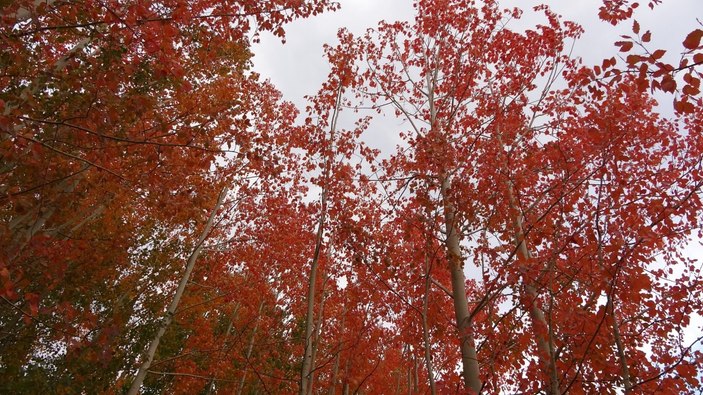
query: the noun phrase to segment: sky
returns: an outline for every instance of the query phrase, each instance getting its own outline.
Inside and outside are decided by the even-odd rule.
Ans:
[[[283,94],[285,99],[293,102],[303,110],[306,104],[304,97],[315,93],[329,73],[329,68],[323,56],[323,44],[337,44],[336,37],[338,29],[344,27],[356,35],[361,34],[368,28],[376,26],[379,21],[411,20],[415,15],[411,0],[340,0],[341,10],[297,21],[286,27],[286,44],[271,34],[262,33],[260,43],[254,45],[254,70],[265,79],[270,79]],[[574,44],[574,55],[583,58],[585,64],[600,64],[602,60],[618,53],[614,44],[621,34],[631,34],[632,22],[626,22],[616,27],[599,20],[597,15],[601,0],[504,0],[499,3],[505,8],[519,7],[525,11],[521,20],[511,23],[510,28],[517,29],[528,27],[541,22],[531,10],[535,5],[546,4],[566,19],[580,24],[586,30],[582,38]],[[681,44],[687,33],[700,26],[703,21],[703,0],[665,0],[653,10],[645,6],[638,8],[634,17],[641,23],[641,32],[652,30],[652,39],[649,49],[669,49],[667,56],[672,63],[678,61]],[[386,119],[375,122],[363,137],[367,144],[382,151],[382,156],[388,156],[400,142],[394,122],[399,125],[397,120]],[[703,262],[703,246],[696,239],[686,249],[687,254]],[[660,113],[672,115],[672,97],[660,96]],[[693,339],[701,330],[692,328],[687,337]],[[701,316],[697,316],[693,327],[700,327],[703,323]]]
[[[379,21],[411,20],[415,15],[411,0],[340,0],[340,10],[297,21],[286,27],[286,43],[268,33],[262,34],[260,43],[253,46],[255,70],[265,78],[269,78],[284,94],[286,98],[299,105],[304,105],[303,96],[316,92],[329,71],[323,56],[323,43],[336,44],[336,33],[339,28],[345,27],[355,34],[363,33],[367,28],[376,26]],[[620,34],[631,34],[631,24],[627,22],[615,28],[597,18],[600,0],[548,0],[544,1],[524,0],[502,0],[501,6],[507,8],[518,7],[529,11],[533,6],[544,3],[566,19],[576,22],[584,27],[586,33],[575,46],[575,55],[583,57],[587,63],[596,63],[606,57],[611,57],[616,50],[613,44]],[[694,29],[697,23],[696,18],[703,20],[703,5],[701,0],[665,0],[652,11],[645,7],[639,7],[636,16],[644,30],[651,29],[653,33],[652,48],[681,48],[680,44],[686,33]],[[533,25],[537,19],[526,10],[521,21],[510,26],[514,28]]]
[[[315,93],[329,73],[329,68],[323,56],[323,44],[337,44],[336,36],[338,29],[345,27],[356,35],[364,33],[366,29],[376,26],[379,21],[413,20],[414,16],[413,0],[338,0],[342,7],[337,11],[293,22],[286,27],[286,43],[269,33],[262,33],[260,43],[254,45],[254,70],[265,79],[270,79],[283,94],[285,99],[293,102],[303,110],[306,104],[304,97]],[[631,23],[627,22],[615,27],[598,19],[598,9],[602,0],[501,0],[500,5],[504,8],[519,7],[525,11],[521,20],[511,22],[510,28],[517,29],[533,26],[543,21],[538,14],[531,12],[532,7],[543,3],[548,5],[558,14],[581,25],[585,31],[584,36],[574,44],[574,55],[583,58],[586,64],[598,64],[618,52],[614,44],[621,34],[631,34]],[[637,9],[636,16],[642,26],[642,31],[652,30],[651,48],[673,48],[667,55],[673,62],[678,60],[677,53],[686,34],[697,26],[696,16],[703,21],[703,0],[665,0],[652,11],[646,5]],[[380,149],[383,157],[389,155],[401,141],[393,127],[393,121],[387,119],[376,124],[362,137],[369,146]],[[662,98],[662,112],[672,114],[671,98]]]

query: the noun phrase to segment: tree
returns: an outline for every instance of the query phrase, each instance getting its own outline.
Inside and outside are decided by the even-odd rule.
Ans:
[[[2,85],[0,90],[2,165],[2,257],[2,323],[8,331],[2,342],[9,357],[3,358],[2,370],[11,376],[24,377],[27,370],[51,373],[65,355],[86,362],[84,372],[91,372],[94,359],[109,361],[124,351],[124,364],[105,371],[105,383],[114,383],[120,371],[128,370],[148,334],[124,340],[119,346],[110,341],[135,322],[149,327],[160,315],[162,292],[179,270],[172,265],[194,240],[177,240],[190,234],[223,185],[238,189],[251,174],[271,174],[282,171],[266,161],[281,150],[263,152],[278,127],[296,117],[294,111],[269,84],[259,82],[249,69],[249,34],[269,29],[282,37],[284,23],[336,7],[325,0],[286,5],[252,2],[120,2],[80,3],[18,1],[2,6]],[[50,358],[34,364],[31,357],[45,349]],[[223,165],[225,156],[233,154],[240,159]],[[23,384],[19,381],[7,391],[16,392]],[[102,352],[110,347],[120,348],[120,353]],[[79,379],[69,385],[82,385]]]
[[[620,266],[626,258],[642,284],[628,288],[634,290],[656,283],[647,273],[655,255],[667,250],[673,254],[700,220],[693,215],[700,203],[699,145],[656,115],[645,93],[631,93],[638,81],[622,76],[600,85],[587,77],[593,73],[562,53],[567,41],[579,37],[580,27],[563,21],[543,6],[546,23],[523,33],[511,32],[505,21],[521,17],[518,10],[501,12],[492,1],[480,7],[465,1],[418,1],[416,23],[383,23],[356,42],[364,87],[359,92],[378,108],[390,103],[411,129],[402,135],[408,145],[385,166],[387,178],[399,180],[397,191],[412,191],[397,200],[420,198],[443,217],[443,228],[428,231],[443,242],[452,280],[452,295],[462,358],[464,386],[474,392],[504,390],[559,392],[570,390],[603,391],[619,380],[628,392],[633,388],[617,322],[604,326],[605,319],[612,320],[619,269],[605,269],[602,199],[626,199],[607,207],[629,207],[615,215],[626,249],[610,260]],[[594,192],[594,176],[610,185],[623,174],[622,166],[652,171],[618,184],[638,187]],[[688,367],[698,358],[688,344],[668,344],[668,362],[681,361]],[[648,365],[662,374],[640,372],[638,385],[664,380],[671,368],[655,362]],[[478,281],[465,282],[463,266],[467,256],[475,257]],[[601,271],[581,279],[587,259],[600,260]],[[646,323],[669,314],[663,303],[652,304],[663,308],[648,313]],[[612,155],[616,146],[628,153],[608,157],[624,163],[605,165],[603,155]],[[686,276],[686,300],[699,292]],[[678,386],[682,390],[696,386],[689,373]],[[639,306],[642,296],[617,294]],[[610,319],[601,313],[598,299],[603,296]],[[477,351],[485,348],[503,351],[484,357]],[[659,341],[629,338],[634,344],[654,344]],[[594,292],[589,300],[578,302],[585,289]],[[638,131],[636,140],[623,137],[626,130]],[[598,358],[607,359],[618,368],[605,368]],[[621,371],[616,379],[596,372]],[[648,202],[649,214],[640,212],[645,208],[631,202]],[[661,330],[669,334],[682,332],[679,326]],[[567,86],[558,89],[557,81],[562,75]],[[658,180],[666,167],[668,182]],[[594,348],[609,349],[599,358]],[[670,286],[662,285],[661,294],[672,292]],[[517,370],[529,380],[516,381]],[[589,245],[590,259],[584,242],[597,239]],[[651,251],[645,239],[657,244]],[[679,255],[670,259],[685,264]],[[491,375],[480,369],[490,365]],[[639,255],[636,264],[628,256]]]
[[[515,30],[511,21],[524,17],[522,10],[501,10],[497,1],[417,0],[413,22],[385,22],[357,37],[341,29],[337,44],[326,48],[330,76],[301,112],[251,68],[251,43],[264,30],[283,38],[286,23],[338,7],[332,1],[109,1],[77,3],[25,0],[2,6],[0,65],[0,244],[0,368],[3,392],[284,393],[628,393],[688,393],[700,386],[701,339],[689,340],[691,316],[703,308],[700,266],[681,252],[702,224],[703,149],[700,86],[701,29],[682,37],[681,60],[671,60],[664,49],[648,49],[652,34],[639,25],[637,5],[627,0],[604,0],[600,18],[615,24],[631,20],[633,35],[615,43],[622,56],[588,67],[567,51],[583,30],[541,6],[532,11],[541,22]],[[384,133],[374,122],[374,116],[391,117],[403,140],[397,150],[383,157],[363,143],[364,133]],[[674,116],[664,116],[652,95],[655,91],[673,95]]]

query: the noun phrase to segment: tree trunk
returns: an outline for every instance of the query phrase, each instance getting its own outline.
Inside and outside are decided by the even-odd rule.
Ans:
[[[262,314],[263,309],[264,305],[263,299],[260,303],[258,310],[258,314],[256,318],[256,322],[252,331],[246,354],[246,362],[244,370],[237,393],[239,395],[241,395],[243,391],[248,371],[249,362],[253,349],[254,344],[259,322],[259,319]]]
[[[425,251],[426,255],[425,262],[426,266],[425,275],[425,287],[423,299],[422,322],[425,362],[430,388],[431,395],[436,395],[436,390],[433,371],[432,361],[431,346],[429,334],[428,316],[429,302],[429,295],[431,287],[431,262],[429,257],[430,247],[429,238]]]
[[[538,303],[538,292],[533,281],[526,280],[523,286],[524,292],[529,302],[529,314],[540,359],[543,368],[548,378],[546,392],[551,395],[560,395],[559,380],[556,368],[555,350],[551,327]],[[512,180],[508,179],[506,183],[508,195],[509,209],[515,213],[514,224],[515,243],[517,251],[519,270],[524,272],[527,268],[522,262],[529,262],[531,255],[525,240],[523,221],[523,215],[516,201]],[[507,163],[503,161],[502,168],[505,174],[510,174]],[[504,144],[499,131],[497,138],[502,150]]]
[[[230,317],[228,325],[223,336],[222,347],[217,352],[214,360],[218,362],[227,347],[227,343],[228,339],[231,334],[234,327],[234,321],[238,313],[240,307],[240,303],[236,302],[233,309],[232,313]],[[207,389],[206,394],[211,394],[215,386],[215,379],[216,378],[212,377],[209,384]]]
[[[630,394],[631,392],[632,386],[626,354],[624,345],[622,341],[619,329],[619,324],[614,309],[614,302],[610,300],[610,311],[612,323],[613,334],[618,354],[619,361],[621,369],[621,376],[624,388],[624,394]]]
[[[419,393],[419,387],[418,366],[417,359],[413,354],[413,393]]]
[[[333,158],[333,148],[331,145],[327,150],[326,155],[323,181],[321,197],[321,210],[316,237],[316,243],[310,272],[307,299],[306,325],[304,354],[301,372],[300,390],[299,395],[307,395],[311,384],[310,377],[313,367],[314,362],[313,357],[313,346],[314,312],[316,280],[324,233],[324,229],[327,212],[327,185],[330,175]],[[337,119],[338,115],[338,108],[342,93],[342,86],[340,85],[337,92],[337,97],[330,124],[330,128],[329,145],[334,143]]]
[[[335,395],[336,391],[336,387],[339,368],[342,341],[340,339],[336,348],[336,353],[331,382],[329,388],[328,395]],[[345,319],[347,310],[346,299],[343,308],[342,315],[339,333],[342,334],[344,333],[345,325]]]
[[[313,349],[314,315],[315,293],[317,273],[324,229],[324,224],[326,212],[326,192],[323,188],[322,197],[322,212],[320,216],[316,238],[316,244],[310,271],[308,292],[307,297],[307,305],[304,358],[302,366],[301,375],[300,395],[308,395],[308,390],[313,363]]]
[[[197,242],[193,251],[188,259],[185,271],[170,305],[155,336],[150,343],[144,362],[142,363],[128,392],[128,395],[137,395],[142,384],[150,367],[157,350],[160,340],[172,322],[180,301],[200,253],[204,242],[208,236],[212,228],[216,215],[223,203],[227,192],[226,186],[220,193],[216,205],[212,210],[204,228]]]
[[[312,395],[315,374],[314,373],[314,362],[316,359],[319,344],[320,336],[321,329],[324,317],[324,308],[326,299],[325,284],[329,278],[323,274],[323,277],[325,277],[323,284],[321,300],[320,304],[319,315],[315,329],[313,345],[312,356],[313,365],[311,368],[309,383],[308,388],[308,395]]]
[[[540,354],[539,358],[548,377],[548,394],[553,395],[560,395],[559,380],[556,368],[556,362],[554,352],[554,344],[551,329],[543,311],[538,305],[538,293],[536,288],[531,282],[526,282],[523,286],[526,295],[529,301],[529,314],[532,324],[536,343]],[[509,195],[510,209],[517,213],[515,220],[517,253],[520,261],[526,262],[531,259],[531,254],[527,247],[525,239],[522,216],[519,212],[515,199],[512,184],[509,180],[508,191]]]
[[[331,378],[330,386],[328,390],[328,395],[335,395],[336,391],[336,384],[339,366],[339,360],[340,356],[338,351],[335,357],[335,361],[333,366],[333,370]]]
[[[54,213],[57,207],[54,200],[49,207],[43,206],[38,206],[31,210],[23,216],[17,217],[10,222],[9,228],[13,233],[13,238],[10,245],[5,248],[8,252],[7,261],[11,262],[20,255],[22,251],[32,239],[44,226]],[[58,191],[62,194],[68,194],[73,192],[83,177],[81,176],[75,177],[70,177],[63,180],[59,183]]]
[[[347,359],[345,366],[343,390],[343,395],[348,395],[349,393],[349,360]]]
[[[460,238],[459,231],[456,226],[456,210],[447,197],[450,181],[448,176],[444,174],[441,187],[445,225],[447,234],[445,244],[451,277],[453,299],[457,329],[459,333],[463,370],[462,375],[465,387],[477,394],[481,391],[482,385],[479,375],[479,367],[472,324],[469,311],[465,285],[465,276],[463,270],[463,260],[460,247]]]

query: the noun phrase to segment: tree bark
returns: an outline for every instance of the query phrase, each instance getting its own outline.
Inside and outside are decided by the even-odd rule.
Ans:
[[[429,302],[429,295],[431,287],[431,261],[429,257],[430,249],[429,237],[425,252],[426,253],[425,262],[426,267],[425,274],[425,287],[423,300],[422,321],[425,363],[428,376],[428,383],[429,381],[431,395],[436,395],[436,389],[433,371],[432,361],[431,346],[429,334],[428,316]]]
[[[621,369],[621,376],[624,388],[624,394],[631,394],[632,386],[630,375],[624,344],[623,344],[619,329],[619,324],[614,309],[614,302],[610,300],[610,311],[612,323],[613,334],[618,354],[619,361]]]
[[[335,395],[336,391],[336,387],[338,374],[342,342],[339,340],[337,347],[334,366],[332,375],[331,384],[328,391],[328,395]],[[347,309],[346,299],[343,308],[341,322],[339,331],[340,335],[344,333],[345,327],[345,321]]]
[[[33,0],[33,7],[30,8],[26,7],[21,7],[16,11],[15,16],[15,22],[20,23],[24,22],[30,19],[35,11],[37,7],[39,7],[43,2],[47,7],[52,5],[56,0]]]
[[[228,190],[226,187],[220,193],[216,205],[212,210],[209,217],[192,253],[188,258],[186,268],[180,283],[155,336],[150,343],[145,359],[141,365],[129,390],[128,395],[137,395],[150,367],[156,353],[160,340],[172,322],[177,309],[196,262],[202,250],[203,244],[211,231],[216,215],[223,203]]]
[[[329,278],[323,274],[324,280],[322,289],[321,293],[322,293],[319,312],[319,316],[317,322],[318,323],[315,328],[312,354],[312,358],[313,364],[316,359],[319,344],[320,336],[321,329],[324,317],[324,308],[326,299],[325,284]],[[308,395],[312,395],[314,382],[315,373],[314,364],[311,368],[308,390]]]
[[[327,184],[329,179],[333,158],[333,149],[330,145],[326,153],[324,174],[321,197],[321,210],[316,237],[316,243],[310,270],[309,283],[307,298],[306,329],[305,336],[305,344],[300,383],[300,395],[308,395],[309,388],[311,383],[310,377],[313,367],[314,362],[313,357],[313,347],[314,313],[316,280],[323,240],[325,223],[327,212]],[[338,108],[342,93],[342,86],[340,85],[337,91],[337,97],[330,124],[330,130],[329,143],[331,146],[334,142],[338,114]]]
[[[264,301],[262,300],[259,305],[258,314],[256,318],[256,322],[252,331],[246,354],[246,363],[240,384],[238,388],[237,394],[241,395],[243,391],[248,371],[249,360],[250,360],[257,332],[260,317],[262,313],[264,305]]]
[[[538,296],[537,288],[530,282],[526,281],[523,285],[524,291],[529,301],[529,315],[532,323],[535,339],[543,366],[548,377],[548,394],[553,395],[560,395],[559,380],[556,368],[556,361],[554,353],[554,343],[550,326],[543,311],[538,305]],[[527,247],[525,239],[522,215],[518,210],[517,204],[515,200],[512,182],[508,181],[508,189],[510,209],[517,213],[515,220],[516,243],[519,260],[526,262],[531,259],[531,254]]]
[[[307,297],[307,305],[304,358],[302,366],[301,375],[300,395],[307,395],[310,382],[310,375],[312,370],[313,360],[313,343],[314,321],[314,311],[316,280],[320,253],[322,246],[322,240],[324,232],[324,224],[326,213],[326,190],[322,190],[322,210],[320,217],[316,238],[316,244],[310,271],[308,292]]]
[[[348,358],[345,364],[345,375],[343,387],[343,395],[348,395],[349,393],[349,380],[348,382],[349,376],[349,361]]]
[[[543,311],[538,304],[539,295],[536,287],[533,282],[526,280],[523,284],[524,293],[529,301],[529,314],[541,363],[548,379],[546,392],[550,395],[560,395],[559,380],[556,368],[555,350],[552,331]],[[506,183],[509,209],[515,213],[514,225],[515,244],[517,251],[519,269],[524,272],[527,268],[522,262],[529,262],[532,257],[526,243],[523,222],[523,216],[517,203],[512,180],[508,179]],[[510,174],[507,164],[504,160],[501,166],[505,174]],[[504,146],[500,130],[498,133],[497,138],[502,150]]]
[[[54,213],[57,207],[55,201],[52,201],[50,206],[37,206],[28,213],[21,217],[17,217],[10,222],[9,228],[14,234],[10,246],[6,247],[8,252],[7,261],[11,262],[20,255],[22,251],[32,239],[44,226]],[[81,176],[63,179],[59,184],[58,192],[61,194],[68,194],[73,192],[83,177]]]
[[[456,209],[448,198],[448,192],[450,185],[449,177],[444,174],[441,187],[445,225],[447,234],[445,244],[451,277],[453,299],[457,329],[459,333],[463,370],[462,375],[466,388],[477,394],[481,392],[482,384],[479,374],[479,367],[471,318],[469,311],[465,285],[465,276],[463,270],[463,258],[461,252],[459,231],[456,226]]]

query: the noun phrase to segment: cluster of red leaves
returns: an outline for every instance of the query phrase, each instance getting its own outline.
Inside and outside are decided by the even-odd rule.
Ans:
[[[667,61],[665,55],[677,49],[649,49],[648,45],[652,38],[652,33],[648,30],[642,33],[640,23],[636,20],[632,21],[632,31],[634,35],[622,35],[623,40],[615,43],[625,58],[624,66],[618,66],[614,58],[604,61],[602,67],[594,67],[594,73],[597,78],[608,79],[612,78],[619,79],[622,74],[632,74],[637,75],[637,82],[640,90],[661,91],[675,95],[673,102],[675,111],[680,114],[693,114],[701,105],[701,67],[703,63],[703,46],[701,42],[703,35],[703,29],[695,29],[687,34],[683,41],[679,61]],[[605,1],[600,14],[601,18],[616,24],[633,19],[633,10],[638,5],[625,0],[616,2]],[[650,3],[651,8],[660,1]],[[628,10],[623,12],[623,7]]]

